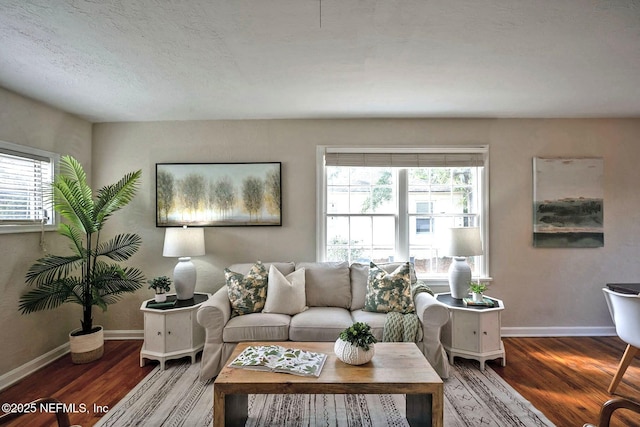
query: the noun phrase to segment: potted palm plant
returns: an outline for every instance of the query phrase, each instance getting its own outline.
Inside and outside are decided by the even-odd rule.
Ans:
[[[73,363],[88,363],[103,356],[104,342],[102,326],[93,325],[92,308],[96,305],[105,311],[108,305],[117,302],[124,293],[134,292],[142,287],[145,279],[141,271],[136,268],[119,266],[119,262],[128,260],[141,246],[141,237],[136,234],[119,234],[108,240],[102,242],[100,234],[106,222],[112,215],[130,202],[137,191],[141,171],[128,173],[117,182],[99,189],[95,197],[87,182],[86,174],[81,164],[72,156],[63,156],[60,161],[60,170],[52,184],[53,209],[66,221],[60,224],[58,232],[69,240],[72,253],[68,255],[47,254],[32,265],[26,275],[26,284],[34,287],[20,297],[19,310],[24,314],[57,307],[66,302],[73,302],[82,306],[81,328],[72,331],[69,335]]]

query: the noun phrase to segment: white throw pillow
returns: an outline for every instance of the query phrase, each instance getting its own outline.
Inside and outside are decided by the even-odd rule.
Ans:
[[[267,296],[263,312],[266,313],[276,313],[293,315],[301,312],[307,309],[306,303],[305,284],[305,269],[303,268],[296,270],[285,277],[279,270],[272,265],[269,270],[268,281]]]

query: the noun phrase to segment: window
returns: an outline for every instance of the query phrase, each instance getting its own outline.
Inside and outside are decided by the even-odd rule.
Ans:
[[[425,279],[446,280],[451,258],[445,255],[447,232],[450,227],[481,227],[486,255],[488,246],[487,235],[487,211],[485,166],[487,162],[487,147],[433,149],[427,148],[386,150],[357,148],[319,147],[319,195],[318,256],[319,260],[358,262],[387,262],[395,260],[410,260],[414,263],[418,277]],[[468,258],[474,276],[488,276],[487,255]]]
[[[55,222],[51,199],[48,195],[50,191],[50,185],[54,176],[58,155],[44,151],[0,141],[0,232],[40,231],[44,228],[52,228]]]
[[[416,210],[415,208],[417,214],[424,214],[429,216],[423,217],[417,217],[416,221],[415,234],[427,234],[433,232],[433,226],[432,228],[433,220],[432,216],[433,212],[433,202],[418,201],[416,204]]]

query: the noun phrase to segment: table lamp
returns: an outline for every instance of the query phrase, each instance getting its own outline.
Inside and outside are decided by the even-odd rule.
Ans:
[[[190,257],[205,255],[204,228],[188,228],[184,226],[181,228],[166,228],[165,235],[163,253],[163,257],[178,257],[179,261],[175,267],[173,277],[177,300],[187,300],[193,298],[196,283],[197,273],[195,265],[192,262]]]
[[[472,275],[470,266],[466,261],[466,257],[479,255],[483,254],[480,230],[478,227],[467,227],[465,228],[450,228],[450,234],[449,245],[447,253],[453,257],[449,270],[449,282],[452,298],[461,299],[468,295],[469,282],[471,281]]]

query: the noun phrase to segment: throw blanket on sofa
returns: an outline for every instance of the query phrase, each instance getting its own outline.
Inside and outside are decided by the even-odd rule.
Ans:
[[[412,298],[415,300],[416,295],[421,292],[426,292],[433,296],[435,296],[433,292],[427,285],[420,281],[416,281],[416,283],[411,286],[411,288]]]
[[[418,318],[415,313],[410,313],[404,314],[397,312],[389,312],[386,316],[383,331],[383,342],[415,342],[419,341],[419,336],[420,326]]]
[[[410,313],[404,314],[397,312],[389,312],[386,316],[383,331],[383,342],[419,342],[422,337],[422,331],[418,317],[415,313]],[[426,292],[434,295],[432,290],[428,286],[418,280],[412,287],[412,296],[414,300],[417,294],[421,292]]]

